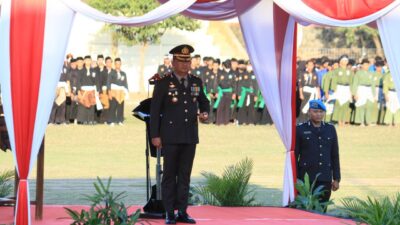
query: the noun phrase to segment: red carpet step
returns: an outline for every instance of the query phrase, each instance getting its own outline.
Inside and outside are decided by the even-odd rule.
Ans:
[[[204,206],[195,206],[189,208],[188,211],[191,216],[196,219],[198,225],[204,225],[266,225],[264,224],[273,225],[331,225],[356,224],[354,221],[316,214],[294,209],[274,207],[226,207]],[[41,221],[32,220],[32,225],[66,225],[71,223],[71,222],[63,207],[71,208],[75,210],[88,209],[88,206],[70,206],[46,205],[44,208],[44,219]],[[13,207],[0,207],[0,224],[11,224],[13,220]],[[145,220],[147,224],[164,224],[164,220]],[[34,218],[34,205],[31,209],[32,218]],[[132,211],[138,208],[132,207]]]

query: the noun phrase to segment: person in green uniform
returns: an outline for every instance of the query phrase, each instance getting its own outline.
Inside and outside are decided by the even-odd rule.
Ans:
[[[333,71],[337,69],[339,66],[339,64],[337,60],[335,60],[331,62],[332,66],[330,67],[329,68],[329,72],[327,73],[322,77],[321,88],[324,93],[324,99],[327,111],[324,120],[326,122],[331,122],[334,108],[335,100],[333,96],[334,91],[333,93],[331,82],[332,84],[332,81]]]
[[[386,105],[386,111],[384,119],[384,124],[387,125],[391,125],[396,126],[399,124],[400,120],[400,107],[399,100],[395,86],[395,84],[392,76],[390,72],[388,72],[385,76],[383,80],[383,92],[385,97]]]
[[[333,113],[332,120],[338,122],[339,126],[343,126],[347,122],[349,121],[349,105],[352,100],[352,97],[350,87],[352,80],[353,76],[353,72],[347,67],[349,61],[348,56],[344,55],[339,58],[339,68],[333,71],[331,83],[331,88],[334,92],[335,99],[336,99]]]
[[[360,124],[361,126],[365,125],[369,125],[373,122],[372,115],[374,104],[376,102],[375,97],[376,93],[375,92],[375,83],[372,72],[369,72],[369,68],[370,64],[368,59],[363,59],[361,64],[361,68],[354,76],[353,82],[351,84],[351,90],[353,97],[355,101],[355,115],[354,124]]]
[[[375,84],[375,100],[372,112],[372,124],[383,124],[384,112],[384,103],[383,86],[384,70],[383,72],[384,61],[382,60],[377,60],[375,63],[375,72],[373,72],[373,77]]]

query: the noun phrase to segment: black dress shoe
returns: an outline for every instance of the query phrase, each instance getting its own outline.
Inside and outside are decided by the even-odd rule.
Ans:
[[[175,214],[173,213],[167,213],[166,216],[165,224],[176,224]]]
[[[187,214],[187,212],[183,211],[178,211],[177,218],[176,216],[176,221],[184,223],[192,224],[196,224],[196,221]]]

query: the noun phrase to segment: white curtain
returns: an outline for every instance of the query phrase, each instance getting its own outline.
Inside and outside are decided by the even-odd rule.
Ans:
[[[400,28],[400,7],[398,7],[392,11],[388,14],[384,16],[377,20],[377,23],[384,50],[389,66],[396,88],[399,100],[400,100]]]
[[[294,26],[295,22],[293,18],[290,18],[285,33],[281,37],[285,38],[284,42],[283,49],[276,49],[274,30],[275,32],[273,2],[271,1],[261,1],[254,7],[239,17],[240,22],[246,45],[258,82],[261,91],[264,97],[266,105],[286,149],[286,158],[284,180],[283,206],[288,204],[289,200],[294,200],[293,176],[291,164],[290,151],[292,139],[292,111],[291,95],[292,95],[292,70],[291,61],[293,52]],[[282,65],[278,65],[276,52],[283,52],[282,61]]]
[[[225,0],[227,1],[218,2],[198,3],[194,4],[182,13],[184,15],[190,17],[194,19],[207,20],[225,20],[237,17],[248,10],[262,0],[245,0],[247,1],[239,0]],[[170,0],[157,0],[161,3],[165,3]]]
[[[33,140],[32,144],[31,167],[33,166],[41,144],[49,119],[54,100],[57,84],[59,80],[69,38],[69,34],[72,26],[75,14],[59,1],[51,0],[47,2],[44,41],[42,67],[42,71],[40,85],[34,132]]]
[[[79,0],[59,0],[69,7],[75,12],[80,13],[90,18],[107,23],[124,25],[129,26],[142,26],[149,25],[154,23],[159,22],[169,17],[179,13],[185,10],[197,1],[195,0],[170,0],[144,15],[135,17],[112,16],[99,11],[89,6],[85,3]]]

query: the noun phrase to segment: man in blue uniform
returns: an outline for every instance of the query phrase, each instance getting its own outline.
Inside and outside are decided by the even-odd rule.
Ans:
[[[339,150],[337,134],[334,126],[323,121],[326,110],[325,105],[319,100],[312,100],[309,104],[309,121],[298,125],[296,128],[296,140],[295,151],[297,170],[297,178],[303,180],[306,172],[309,176],[311,181],[317,179],[316,183],[316,187],[321,185],[324,186],[324,193],[319,202],[326,202],[330,200],[331,190],[335,191],[339,189],[340,175]]]
[[[153,145],[158,149],[162,149],[164,158],[163,165],[162,190],[162,198],[166,214],[166,224],[175,224],[176,222],[191,223],[196,223],[187,213],[190,178],[195,153],[196,145],[199,141],[198,134],[198,118],[202,121],[208,120],[208,113],[210,109],[210,104],[203,90],[203,85],[201,79],[196,76],[190,74],[191,57],[190,54],[194,51],[193,47],[186,45],[181,45],[172,49],[169,54],[173,54],[172,67],[173,65],[173,72],[166,75],[156,83],[153,94],[150,116],[150,131]],[[175,218],[174,209],[178,209],[178,213]]]

